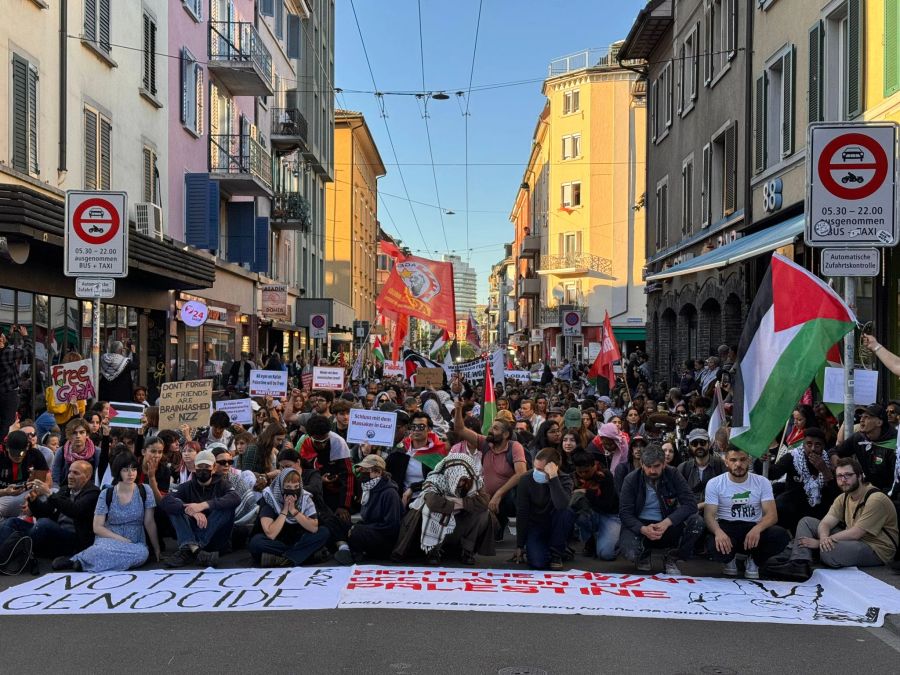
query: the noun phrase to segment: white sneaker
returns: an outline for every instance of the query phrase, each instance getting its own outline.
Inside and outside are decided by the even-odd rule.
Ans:
[[[673,576],[681,576],[682,573],[677,564],[677,560],[673,557],[666,556],[665,561],[665,574]]]
[[[723,573],[727,576],[734,577],[738,576],[738,570],[736,558],[732,560],[724,565],[723,569]]]
[[[744,577],[747,579],[759,579],[760,575],[758,566],[752,558],[748,557],[745,562]]]

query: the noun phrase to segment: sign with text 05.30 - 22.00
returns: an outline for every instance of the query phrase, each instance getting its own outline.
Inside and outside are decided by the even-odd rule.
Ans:
[[[64,275],[73,277],[125,278],[128,274],[128,237],[127,194],[123,192],[67,191],[66,196],[66,214]]]

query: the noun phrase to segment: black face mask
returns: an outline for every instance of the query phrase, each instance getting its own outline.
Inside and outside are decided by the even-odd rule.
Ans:
[[[368,472],[362,472],[362,471],[358,473],[358,477],[361,482],[366,482],[370,480],[372,475]]]
[[[302,491],[298,488],[299,489],[287,489],[283,490],[283,495],[286,497],[292,496],[295,497],[299,497],[301,492]]]
[[[209,481],[212,475],[212,471],[209,469],[201,469],[199,468],[195,470],[194,475],[197,480],[202,483]]]

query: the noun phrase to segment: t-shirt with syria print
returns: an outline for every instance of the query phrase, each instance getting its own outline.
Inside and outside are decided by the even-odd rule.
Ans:
[[[774,500],[771,484],[769,480],[757,474],[748,473],[745,481],[740,483],[733,481],[727,472],[711,479],[706,487],[705,504],[717,504],[717,520],[731,521],[759,522],[763,517],[762,502]]]

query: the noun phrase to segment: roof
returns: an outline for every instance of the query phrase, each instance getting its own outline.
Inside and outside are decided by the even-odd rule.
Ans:
[[[673,21],[673,0],[649,0],[646,6],[638,14],[627,37],[619,49],[618,60],[647,60],[649,56]]]

